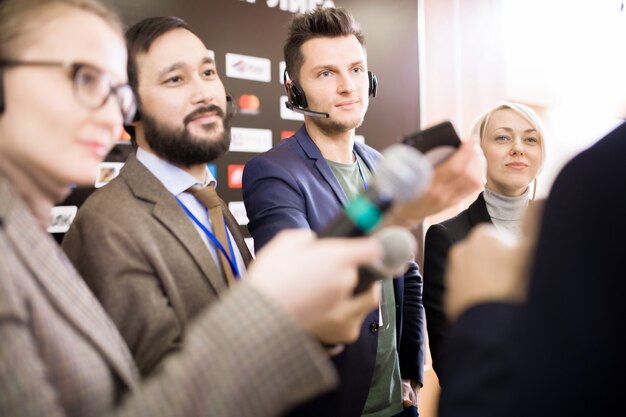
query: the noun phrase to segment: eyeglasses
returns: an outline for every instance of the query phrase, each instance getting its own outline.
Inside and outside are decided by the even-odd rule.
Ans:
[[[48,61],[31,61],[9,60],[0,60],[0,66],[37,66],[60,67],[69,70],[73,82],[74,92],[77,99],[84,105],[92,109],[97,109],[103,107],[110,96],[114,95],[118,101],[124,120],[124,124],[128,125],[132,123],[136,112],[137,106],[136,98],[130,86],[126,83],[112,86],[109,74],[94,66],[89,64],[83,63]]]

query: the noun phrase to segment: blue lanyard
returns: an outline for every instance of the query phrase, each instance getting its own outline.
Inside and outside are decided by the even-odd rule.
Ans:
[[[228,231],[228,227],[224,218],[224,222],[230,255],[230,257],[226,251],[226,250],[213,233],[206,228],[191,212],[176,195],[175,198],[181,206],[185,212],[198,227],[205,233],[216,248],[225,256],[229,263],[231,269],[236,279],[239,279],[240,277],[239,271],[236,262],[234,251],[230,237]]]
[[[368,184],[366,179],[360,161],[359,163],[359,158],[353,148],[353,154],[354,154],[358,170],[363,182],[364,188],[366,191],[368,188]]]

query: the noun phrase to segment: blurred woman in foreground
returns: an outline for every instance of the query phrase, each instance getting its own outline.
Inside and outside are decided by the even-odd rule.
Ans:
[[[126,77],[126,51],[120,23],[116,16],[94,0],[2,0],[0,8],[0,124],[0,416],[92,416],[109,414],[162,416],[235,415],[276,415],[297,403],[333,386],[337,378],[320,344],[306,333],[324,313],[336,303],[349,298],[356,283],[356,265],[380,256],[380,248],[372,241],[315,240],[308,232],[286,233],[275,240],[251,267],[249,283],[240,284],[197,320],[180,353],[169,359],[163,371],[147,382],[140,382],[135,365],[117,329],[51,237],[45,231],[51,207],[66,196],[72,184],[93,184],[99,165],[121,132],[123,122],[132,120],[136,105]],[[364,312],[378,304],[373,296]]]

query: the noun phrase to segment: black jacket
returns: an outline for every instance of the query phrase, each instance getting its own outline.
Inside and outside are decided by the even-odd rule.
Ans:
[[[450,326],[444,315],[443,306],[443,298],[446,286],[444,281],[449,248],[455,243],[465,238],[473,227],[481,223],[491,223],[482,192],[478,197],[468,208],[457,215],[441,223],[432,225],[427,232],[425,240],[424,265],[424,279],[423,302],[426,314],[428,337],[433,367],[440,378],[444,360],[443,347],[448,336]]]

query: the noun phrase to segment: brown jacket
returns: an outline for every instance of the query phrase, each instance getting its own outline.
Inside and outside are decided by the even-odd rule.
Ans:
[[[43,231],[17,194],[0,177],[0,416],[97,416],[101,415],[198,416],[273,416],[331,386],[337,379],[320,345],[295,327],[293,322],[248,285],[242,284],[222,297],[221,301],[198,317],[187,333],[184,350],[166,360],[161,373],[140,384],[137,370],[128,350],[116,328],[53,239]]]
[[[228,289],[224,279],[196,229],[173,196],[149,170],[132,153],[129,157],[119,176],[111,182],[91,195],[79,210],[77,216],[63,241],[63,249],[116,324],[131,350],[142,375],[151,374],[167,354],[180,348],[189,323],[202,309],[216,301],[221,293]],[[222,201],[224,216],[247,265],[252,258],[236,222]]]

